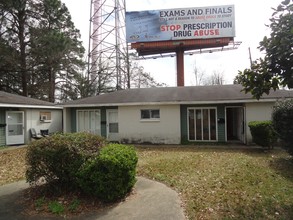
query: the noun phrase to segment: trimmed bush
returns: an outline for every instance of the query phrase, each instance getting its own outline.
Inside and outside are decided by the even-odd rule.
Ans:
[[[117,144],[111,144],[101,149],[99,156],[93,159],[87,161],[81,168],[79,172],[79,181],[80,188],[84,191],[89,194],[94,195],[103,200],[108,202],[113,201],[125,197],[134,185],[136,181],[135,177],[136,173],[136,166],[138,159],[136,152],[134,148],[129,146]]]
[[[272,122],[270,121],[252,121],[248,123],[252,137],[254,143],[263,147],[273,148],[273,144],[277,141],[277,136],[272,126]]]
[[[88,133],[70,133],[62,134],[60,133],[35,141],[28,145],[26,160],[28,167],[26,173],[27,182],[31,184],[37,183],[40,178],[44,178],[47,183],[51,183],[53,182],[60,186],[69,188],[76,187],[76,174],[80,167],[89,159],[98,156],[100,148],[107,144],[104,138]]]
[[[284,146],[291,155],[293,155],[293,99],[289,99],[291,100],[280,101],[275,104],[273,108],[272,117],[273,126],[275,130],[280,138],[284,143]]]
[[[129,146],[116,144],[108,144],[102,137],[86,133],[68,133],[66,134],[56,134],[33,142],[28,146],[27,155],[27,161],[28,167],[26,173],[27,181],[31,184],[37,183],[39,179],[44,178],[50,191],[59,192],[64,189],[75,190],[81,190],[82,193],[86,193],[97,197],[106,201],[113,201],[125,197],[127,193],[131,190],[135,183],[136,167],[138,159],[135,149]]]

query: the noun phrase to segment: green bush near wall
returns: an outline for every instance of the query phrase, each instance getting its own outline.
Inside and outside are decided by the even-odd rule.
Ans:
[[[57,134],[32,142],[28,147],[26,160],[28,165],[26,176],[27,181],[31,184],[35,184],[43,177],[50,191],[55,191],[60,192],[65,189],[68,190],[78,190],[85,194],[95,195],[97,197],[106,201],[114,201],[124,197],[131,190],[135,183],[136,169],[138,158],[134,147],[117,144],[110,144],[103,138],[99,136],[87,133],[69,133],[67,134]]]
[[[293,155],[293,99],[289,99],[289,100],[280,101],[275,104],[273,108],[272,117],[273,126],[280,138],[283,142],[284,146],[288,152],[292,155]]]
[[[79,184],[82,190],[89,194],[93,194],[98,197],[108,202],[118,200],[116,199],[122,198],[131,190],[134,185],[136,181],[135,177],[136,173],[136,167],[138,159],[136,152],[134,148],[129,146],[117,144],[110,144],[102,149],[99,156],[92,160],[88,160],[79,171]]]
[[[27,182],[31,184],[37,183],[43,177],[47,183],[54,183],[55,187],[59,185],[68,188],[72,188],[76,187],[76,174],[79,169],[86,160],[99,154],[100,149],[107,144],[107,141],[103,138],[99,136],[88,133],[67,133],[65,134],[59,133],[33,142],[28,145],[26,159],[28,166],[26,173]]]
[[[254,143],[263,147],[272,148],[273,148],[274,143],[276,143],[277,139],[277,135],[272,126],[272,122],[270,121],[252,121],[248,123],[252,137]]]

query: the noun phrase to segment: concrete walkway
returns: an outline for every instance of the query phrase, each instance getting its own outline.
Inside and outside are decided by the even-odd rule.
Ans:
[[[142,177],[138,177],[138,181],[135,185],[135,194],[116,206],[106,209],[99,213],[95,212],[72,218],[70,219],[101,220],[174,220],[184,220],[185,218],[180,199],[177,193],[163,184]],[[18,182],[6,185],[0,187],[0,219],[18,220],[27,219],[40,219],[40,216],[31,217],[29,218],[21,214],[22,210],[21,206],[17,204],[17,200],[19,199],[23,189],[27,188],[29,186],[23,181]],[[65,219],[60,217],[42,218],[43,219]]]

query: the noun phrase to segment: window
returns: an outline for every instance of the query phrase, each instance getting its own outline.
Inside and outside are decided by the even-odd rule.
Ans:
[[[108,116],[107,114],[108,119],[107,117],[109,128],[109,133],[119,133],[118,118],[118,111],[116,110],[108,110]]]
[[[144,120],[156,120],[160,119],[160,110],[158,109],[145,109],[141,110],[141,119]]]
[[[77,113],[77,132],[89,132],[91,133],[100,135],[101,133],[101,124],[100,120],[101,120],[100,110],[96,109],[98,110],[92,109],[94,110],[78,110]]]
[[[51,120],[51,112],[40,112],[40,121],[45,122],[50,122]]]
[[[216,112],[216,108],[188,108],[188,139],[191,141],[216,141],[217,139],[217,133]]]

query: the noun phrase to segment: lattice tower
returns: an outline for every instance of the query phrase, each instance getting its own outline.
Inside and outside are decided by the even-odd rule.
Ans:
[[[90,17],[90,34],[89,43],[88,66],[88,75],[91,80],[96,83],[98,89],[98,93],[100,93],[100,88],[106,84],[109,87],[115,88],[117,90],[129,87],[128,53],[125,30],[125,10],[126,5],[125,0],[91,0]]]

